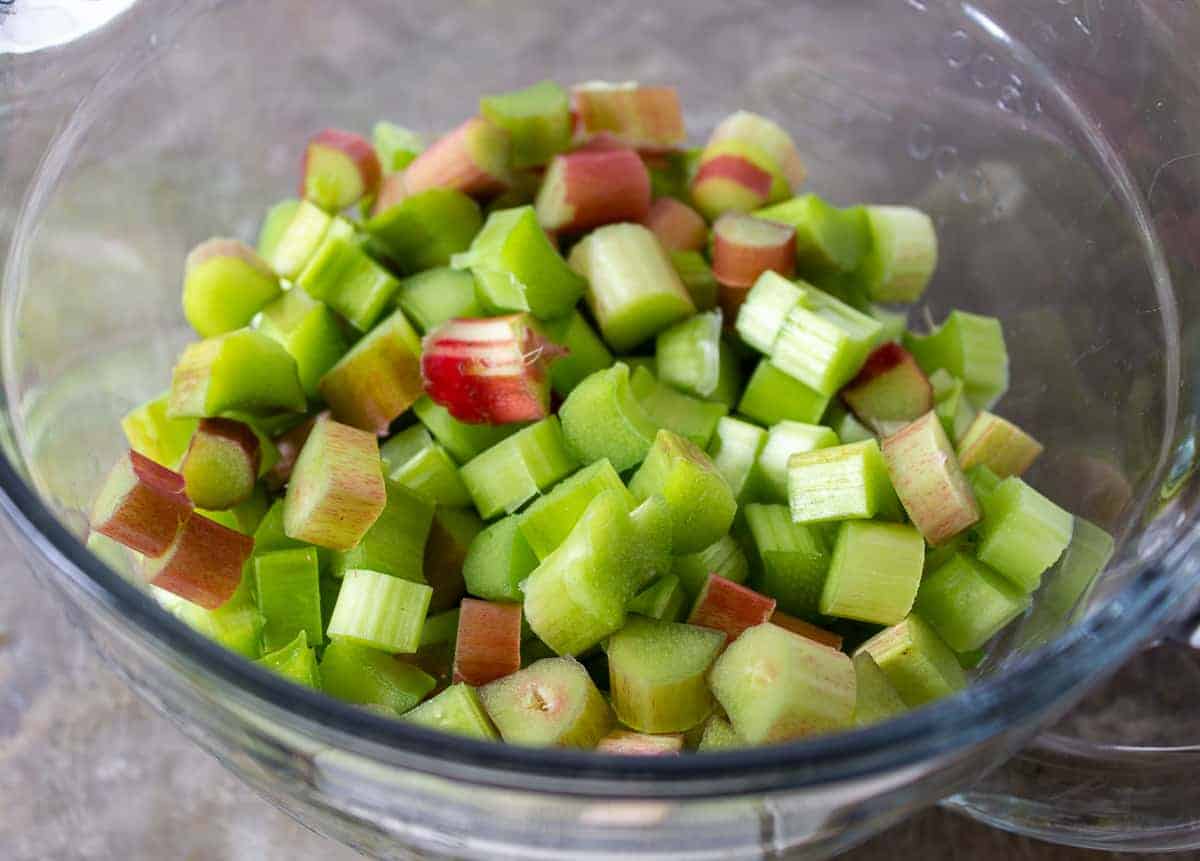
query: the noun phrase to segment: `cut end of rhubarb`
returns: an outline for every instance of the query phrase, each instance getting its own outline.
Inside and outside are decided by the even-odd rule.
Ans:
[[[201,420],[192,438],[181,467],[188,495],[196,505],[208,510],[224,510],[237,505],[249,498],[253,492],[257,478],[262,454],[259,438],[249,426],[241,422],[222,418],[210,418]]]
[[[547,230],[562,233],[577,233],[602,225],[625,221],[642,221],[649,211],[651,191],[649,174],[640,157],[631,149],[612,149],[599,151],[579,151],[555,157],[547,170],[535,204],[539,223]]]
[[[509,184],[511,141],[509,132],[480,117],[473,117],[437,141],[410,164],[405,172],[405,183],[410,195],[435,188],[448,188],[472,196],[487,196],[503,192]]]
[[[702,162],[691,184],[691,196],[699,210],[711,220],[726,212],[733,211],[746,213],[761,208],[769,201],[773,180],[771,174],[746,157],[734,154],[723,154]]]
[[[749,289],[764,272],[773,271],[786,278],[793,277],[795,270],[795,229],[789,225],[758,218],[738,212],[731,212],[721,216],[713,226],[713,244],[712,255],[714,275],[722,285]]]
[[[453,668],[453,683],[465,682],[473,686],[480,686],[512,674],[521,668],[520,652],[522,620],[521,605],[516,603],[496,603],[466,598],[462,602],[458,625]]]
[[[893,433],[933,409],[933,390],[928,379],[911,354],[898,344],[889,341],[873,351],[858,374],[841,392],[842,398],[858,419],[882,436]]]
[[[686,134],[681,106],[677,91],[674,87],[641,85],[633,82],[616,84],[600,82],[590,82],[573,87],[572,99],[577,131],[584,139],[599,135],[609,135],[627,146],[650,151],[673,148],[685,142]]]
[[[380,185],[382,169],[374,148],[367,139],[355,133],[334,129],[326,129],[311,139],[305,152],[302,171],[303,181],[302,194],[309,200],[328,212],[336,212],[375,194]]]
[[[99,494],[91,513],[91,529],[149,557],[158,557],[167,552],[182,526],[191,516],[192,504],[186,495],[184,477],[131,450],[115,464]]]
[[[736,639],[746,630],[770,620],[775,611],[776,601],[755,591],[715,574],[710,574],[689,615],[688,624],[723,631],[730,642]]]

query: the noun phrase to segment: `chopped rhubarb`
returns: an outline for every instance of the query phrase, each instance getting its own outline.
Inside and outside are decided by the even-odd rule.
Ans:
[[[869,356],[859,373],[841,392],[841,397],[857,418],[878,434],[886,436],[933,409],[933,391],[928,379],[911,354],[897,343],[888,342],[875,349]]]
[[[336,418],[355,427],[381,435],[386,433],[391,423],[413,404],[422,394],[422,381],[420,369],[420,341],[401,310],[396,310],[361,339],[321,378],[318,389]]]
[[[617,84],[590,82],[573,87],[572,97],[577,132],[586,138],[601,135],[608,135],[628,146],[643,150],[660,150],[680,145],[687,139],[678,92],[674,87],[658,86],[645,86],[632,82]]]
[[[129,451],[114,466],[98,496],[91,513],[91,529],[147,556],[158,557],[168,550],[180,529],[192,514],[192,505],[185,493],[185,482],[183,476],[164,467],[135,451]]]
[[[752,287],[764,272],[772,271],[789,278],[795,273],[795,230],[791,226],[736,212],[723,214],[714,224],[712,258],[714,275],[721,285],[744,289]]]
[[[511,140],[507,131],[480,117],[473,117],[437,141],[410,163],[405,172],[405,184],[410,195],[434,188],[447,188],[473,196],[487,196],[501,192],[508,186],[509,163]]]
[[[770,173],[756,165],[749,157],[731,153],[724,153],[702,161],[692,182],[691,193],[698,208],[708,217],[714,218],[727,211],[747,212],[760,208],[769,201],[773,179]]]
[[[650,179],[644,163],[632,149],[615,149],[599,151],[580,151],[557,156],[550,162],[535,204],[539,223],[548,230],[565,233],[577,233],[602,225],[625,221],[643,221],[650,210]]]
[[[480,686],[516,672],[521,666],[520,652],[522,620],[521,605],[516,603],[496,603],[467,598],[462,601],[457,631],[452,680],[456,683],[462,681],[474,686]]]
[[[410,195],[405,180],[404,172],[387,174],[382,180],[379,192],[372,205],[370,213],[373,218],[400,204]]]
[[[277,490],[287,484],[299,454],[316,420],[322,416],[329,415],[327,410],[316,416],[305,420],[276,437],[273,441],[279,456],[277,462],[262,476],[268,489]]]
[[[312,138],[305,151],[302,170],[302,195],[327,211],[334,212],[339,211],[362,199],[372,197],[379,187],[382,169],[374,148],[370,142],[358,134],[334,129],[326,129]]]
[[[278,277],[267,262],[253,249],[236,239],[212,238],[196,246],[186,257],[183,293],[183,308],[188,321],[200,336],[209,337],[238,329],[250,323],[254,315],[278,295],[281,289]]]
[[[241,422],[223,418],[209,418],[200,420],[181,465],[181,472],[185,480],[187,494],[201,509],[224,510],[242,503],[252,495],[258,475],[262,453],[259,438],[249,426]]]
[[[746,587],[714,574],[710,574],[688,618],[688,624],[723,631],[727,637],[727,642],[735,641],[745,630],[769,621],[775,611],[776,601]]]
[[[771,616],[769,621],[774,625],[831,648],[840,650],[843,642],[843,636],[777,610]]]
[[[241,582],[244,563],[249,559],[254,546],[253,538],[226,527],[202,515],[194,514],[184,523],[174,541],[160,558],[147,560],[144,569],[144,578],[157,587],[173,593],[206,609],[216,609],[231,598]]]
[[[695,209],[672,197],[661,197],[653,201],[642,223],[652,231],[667,252],[688,251],[698,252],[704,248],[708,237],[708,226],[704,219]]]

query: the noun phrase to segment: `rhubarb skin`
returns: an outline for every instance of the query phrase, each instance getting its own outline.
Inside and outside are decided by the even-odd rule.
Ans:
[[[710,574],[687,620],[688,624],[719,630],[726,634],[727,642],[732,642],[746,630],[770,620],[775,611],[777,601],[715,574]]]
[[[777,610],[769,618],[770,623],[803,637],[836,650],[840,650],[843,643],[843,636]]]
[[[771,120],[748,111],[738,111],[723,120],[714,131],[708,142],[709,147],[715,147],[728,142],[737,142],[751,145],[768,159],[787,185],[787,196],[804,182],[807,172],[793,141],[788,133]]]
[[[91,529],[149,557],[159,557],[168,551],[183,524],[191,517],[193,507],[185,492],[185,482],[183,476],[134,451],[129,451],[115,464],[98,496],[91,515]]]
[[[147,561],[143,574],[148,582],[209,610],[217,609],[228,601],[240,585],[244,566],[253,551],[253,538],[226,527],[202,515],[195,514],[184,524],[174,542],[161,558]]]
[[[859,420],[877,433],[886,436],[929,412],[935,406],[932,386],[912,355],[897,343],[889,342],[876,348],[868,357],[860,372],[841,392],[842,399]]]
[[[572,91],[572,104],[577,134],[586,139],[601,135],[609,135],[627,146],[646,151],[659,151],[676,147],[686,142],[686,134],[682,109],[676,88],[664,86],[645,86],[633,83],[615,85],[596,82],[578,85]]]
[[[749,289],[765,271],[773,271],[789,279],[795,273],[795,229],[788,225],[757,218],[738,212],[723,214],[714,224],[712,254],[713,274],[721,285]]]
[[[727,153],[702,161],[691,184],[691,196],[698,209],[708,218],[713,219],[728,211],[749,212],[762,207],[770,200],[773,181],[772,175],[745,156]]]
[[[883,441],[881,450],[896,493],[909,517],[931,546],[943,544],[979,521],[981,512],[970,486],[959,465],[954,451],[936,414],[932,410]]]
[[[497,603],[468,598],[464,598],[461,604],[453,668],[453,683],[465,682],[473,686],[480,686],[515,672],[521,667],[521,604]]]
[[[376,193],[381,182],[382,168],[372,143],[360,135],[336,129],[326,129],[313,136],[306,148],[301,172],[302,180],[301,194],[327,211],[336,212]]]
[[[692,251],[702,251],[708,241],[708,226],[703,217],[693,208],[675,198],[663,197],[653,201],[642,223],[652,231],[667,252]]]
[[[422,396],[423,388],[420,366],[420,340],[401,310],[396,310],[361,339],[321,378],[317,388],[337,419],[355,427],[380,435],[386,434],[392,422]]]
[[[507,132],[480,117],[473,117],[437,141],[410,164],[405,172],[405,183],[409,196],[434,188],[448,188],[476,197],[490,196],[504,191],[509,185],[510,136]]]
[[[650,208],[651,191],[649,174],[642,160],[630,148],[598,151],[582,151],[556,156],[549,165],[535,203],[539,223],[547,230],[559,233],[576,233],[607,224],[626,221],[639,222],[646,218]]]
[[[405,181],[405,174],[401,172],[386,174],[382,179],[379,191],[372,204],[370,212],[372,218],[403,202],[410,194]]]

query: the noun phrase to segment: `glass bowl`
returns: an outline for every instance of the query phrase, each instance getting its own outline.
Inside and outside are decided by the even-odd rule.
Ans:
[[[30,561],[129,684],[246,781],[310,827],[380,858],[747,858],[831,854],[948,795],[961,808],[999,825],[1081,845],[1182,847],[1200,840],[1198,805],[1179,805],[1178,781],[1194,782],[1194,752],[1096,744],[1062,731],[1037,743],[1005,770],[995,771],[1144,645],[1185,618],[1200,578],[1194,481],[1200,244],[1200,73],[1192,49],[1200,41],[1200,10],[1186,2],[831,0],[804,2],[385,2],[143,0],[86,43],[0,68],[11,88],[3,170],[5,261],[0,307],[4,402],[0,417],[0,503]],[[540,80],[635,79],[679,84],[696,141],[733,108],[758,109],[789,126],[808,162],[811,188],[839,201],[909,202],[931,211],[939,226],[943,260],[920,314],[936,319],[956,305],[1004,319],[1015,381],[1000,409],[1047,444],[1031,480],[1056,500],[1118,535],[1117,556],[1072,618],[1018,626],[993,647],[970,690],[881,726],[775,747],[657,761],[492,745],[432,733],[301,690],[204,640],[84,548],[85,513],[98,482],[125,445],[117,421],[128,409],[165,388],[176,353],[189,337],[177,300],[184,254],[196,241],[218,233],[252,238],[265,207],[294,190],[302,141],[325,125],[367,130],[380,117],[437,132],[475,111],[476,96]]]

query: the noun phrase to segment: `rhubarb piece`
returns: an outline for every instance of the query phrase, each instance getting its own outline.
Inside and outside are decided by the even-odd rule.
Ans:
[[[932,628],[917,615],[911,614],[904,620],[880,632],[863,644],[856,652],[869,654],[908,707],[915,708],[962,689],[966,686],[967,679],[954,653]]]
[[[511,136],[506,130],[481,117],[473,117],[439,139],[409,164],[405,172],[405,183],[411,193],[415,194],[435,188],[450,189],[475,197],[486,196],[501,192],[507,187],[510,168]]]
[[[283,516],[284,504],[283,499],[277,499],[270,507],[264,516],[253,534],[254,542],[254,554],[258,555],[275,551],[302,548],[308,545],[290,537],[285,533]],[[318,553],[328,553],[322,549],[319,549]]]
[[[132,450],[169,469],[175,468],[180,463],[198,423],[194,418],[172,418],[167,415],[169,397],[165,394],[139,406],[128,413],[121,420],[122,430]]]
[[[658,430],[655,441],[641,466],[629,483],[629,489],[639,501],[656,494],[665,498],[671,512],[673,549],[680,554],[696,552],[710,545],[729,530],[736,512],[737,504],[728,485],[704,452],[693,443],[666,429]]]
[[[516,672],[521,667],[521,605],[517,603],[495,603],[466,598],[462,602],[456,642],[453,669],[453,681],[479,686]]]
[[[463,465],[460,475],[481,517],[489,519],[502,512],[511,513],[574,470],[578,464],[567,448],[558,418],[550,416],[500,442]]]
[[[331,216],[309,201],[302,201],[295,209],[286,225],[282,229],[272,248],[264,250],[263,255],[274,271],[282,278],[292,280],[300,273],[322,242],[333,221]]]
[[[854,713],[854,724],[862,727],[898,716],[907,711],[907,707],[894,686],[877,664],[869,652],[859,651],[853,656],[853,663],[856,679],[856,693]]]
[[[632,618],[624,628],[609,638],[606,648],[609,670],[609,685],[614,710],[622,724],[645,733],[684,732],[702,723],[712,711],[713,699],[706,682],[706,675],[725,643],[721,632],[691,625]]]
[[[432,189],[418,193],[409,187],[406,195],[398,203],[376,213],[364,226],[373,241],[401,273],[410,274],[430,268],[448,265],[452,256],[466,250],[482,227],[482,217],[478,204],[462,193],[449,189]]]
[[[697,750],[701,752],[710,752],[720,750],[726,750],[744,746],[744,742],[740,739],[728,720],[718,715],[714,715],[705,722],[702,735]]]
[[[871,440],[793,455],[788,463],[788,494],[793,522],[807,524],[849,519],[869,519],[880,516],[898,520],[899,507],[887,465],[876,440]]]
[[[349,570],[362,569],[388,574],[395,577],[419,583],[425,583],[422,566],[424,549],[431,529],[434,509],[432,504],[397,483],[384,479],[386,501],[382,511],[353,548],[335,550],[331,557],[332,573],[339,577]]]
[[[130,451],[114,465],[96,499],[90,515],[91,529],[149,557],[156,558],[168,552],[176,541],[181,528],[192,515],[192,504],[185,493],[184,477],[134,451]]]
[[[977,530],[979,539],[976,552],[978,560],[990,566],[1024,592],[1030,593],[1038,588],[1043,573],[1059,559],[1071,540],[1074,519],[1071,515],[1039,493],[1018,477],[1003,479],[992,491],[981,496],[983,515]]]
[[[549,392],[548,365],[556,349],[533,324],[532,319],[523,313],[501,317],[451,320],[427,335],[422,343],[421,368],[426,393],[436,402],[446,407],[454,418],[469,423],[501,424],[544,419],[549,413]]]
[[[597,229],[576,245],[569,256],[569,265],[588,280],[587,301],[607,343],[617,351],[627,351],[653,336],[673,323],[694,313],[695,307],[665,252],[652,233],[643,226],[634,224],[613,224]]]
[[[383,652],[342,639],[336,639],[326,647],[320,665],[323,690],[328,694],[342,700],[359,705],[377,705],[394,714],[406,713],[419,703],[435,687],[435,679],[411,664],[400,661]]]
[[[809,193],[755,212],[754,216],[791,226],[795,231],[796,264],[799,271],[807,276],[828,272],[853,272],[858,268],[868,248],[870,237],[865,208],[861,207],[839,210],[814,194]]]
[[[425,148],[423,138],[415,132],[387,121],[379,121],[372,128],[372,143],[383,170],[387,173],[402,172]]]
[[[385,269],[364,252],[359,242],[352,237],[336,234],[332,226],[330,233],[296,280],[297,285],[314,298],[327,304],[360,332],[368,331],[389,307],[398,288],[398,281]],[[335,227],[343,223],[341,219],[335,219]]]
[[[480,532],[470,544],[463,568],[467,591],[472,595],[491,601],[521,601],[524,595],[519,586],[537,567],[539,560],[530,548],[519,526],[521,516],[513,515],[496,522]]]
[[[260,226],[255,249],[260,257],[266,260],[272,259],[281,238],[301,205],[301,201],[294,199],[285,199],[275,204],[269,209]]]
[[[386,492],[375,436],[322,416],[314,425],[296,463],[288,486],[283,509],[285,532],[291,538],[335,550],[348,550],[356,546],[382,512],[386,503]]]
[[[1094,524],[1082,518],[1075,517],[1071,541],[1053,569],[1046,574],[1031,612],[1020,626],[1020,640],[1023,646],[1036,646],[1049,642],[1073,623],[1086,608],[1089,595],[1112,556],[1114,549],[1114,538]]]
[[[186,260],[183,290],[183,308],[189,323],[201,337],[210,337],[247,326],[257,312],[281,292],[279,280],[269,265],[253,249],[236,239],[213,238],[201,243],[189,253]]]
[[[897,343],[887,342],[876,348],[869,356],[859,373],[841,392],[842,399],[864,424],[882,436],[887,436],[930,411],[934,407],[933,391],[929,381],[911,355]]]
[[[199,514],[193,514],[183,524],[173,542],[159,558],[146,558],[142,574],[145,581],[209,610],[219,608],[232,597],[242,580],[243,568],[253,549],[253,539]]]
[[[419,333],[425,334],[454,318],[471,318],[483,316],[483,309],[476,297],[476,282],[472,273],[445,267],[437,267],[416,274],[400,281],[396,302]]]
[[[593,373],[607,368],[613,364],[613,356],[592,327],[577,309],[566,316],[544,322],[543,329],[548,337],[565,351],[565,355],[559,356],[550,366],[550,379],[552,391],[565,398],[584,379]]]
[[[964,382],[968,400],[978,409],[990,409],[1009,386],[1009,362],[1001,325],[997,319],[953,310],[942,325],[928,335],[906,334],[904,344],[927,374],[943,369]]]
[[[979,465],[987,466],[999,479],[1023,474],[1043,450],[1041,444],[1014,424],[987,411],[978,414],[958,443],[957,449],[960,466],[964,471]]]
[[[698,398],[712,398],[721,382],[722,363],[720,354],[723,348],[721,339],[722,317],[720,310],[691,317],[659,333],[656,339],[656,373],[662,381]],[[736,381],[732,387],[727,382],[724,388],[737,388]]]
[[[892,523],[846,521],[841,524],[833,550],[832,559],[820,599],[820,612],[826,615],[886,625],[896,624],[905,618],[912,608],[922,579],[925,546],[921,533],[911,526]]]
[[[750,575],[750,567],[741,545],[731,535],[727,535],[697,553],[678,556],[673,560],[672,573],[678,578],[687,598],[687,604],[689,609],[703,590],[710,573],[736,584],[743,584]]]
[[[805,179],[805,169],[789,135],[772,121],[750,112],[740,111],[722,121],[714,131],[703,151],[691,187],[692,197],[700,211],[713,220],[726,211],[751,212],[769,203],[786,199]]]
[[[613,149],[601,151],[578,151],[554,157],[547,170],[535,203],[538,222],[549,231],[568,234],[580,233],[602,225],[628,221],[642,222],[650,210],[650,179],[644,163],[632,149]]]
[[[753,545],[757,572],[755,581],[760,592],[776,600],[777,606],[792,615],[812,619],[817,617],[821,595],[831,563],[830,550],[823,534],[818,528],[792,522],[787,506],[752,504],[745,507],[745,519]]]
[[[263,553],[254,557],[254,577],[257,606],[263,619],[262,638],[263,649],[268,652],[282,647],[293,640],[300,631],[306,632],[307,642],[315,646],[324,642],[319,583],[319,567],[316,549],[311,547]]]
[[[244,577],[235,594],[219,608],[211,610],[199,606],[172,593],[152,586],[151,591],[162,606],[191,628],[235,653],[252,660],[259,658],[262,653],[261,641],[262,619],[251,591],[249,577]],[[114,542],[111,546],[124,552],[124,548]],[[91,538],[104,538],[94,532]]]
[[[433,589],[427,585],[368,570],[348,570],[344,572],[342,586],[327,631],[329,637],[335,641],[341,640],[392,654],[416,652],[420,644],[420,637]]]
[[[770,354],[784,327],[788,314],[804,301],[805,291],[803,287],[774,272],[768,271],[761,274],[754,282],[739,310],[736,320],[736,332],[746,344],[764,354]]]
[[[622,572],[629,585],[629,595],[634,596],[656,579],[671,572],[673,566],[671,529],[673,513],[669,504],[661,495],[652,495],[640,503],[630,514],[630,523],[634,532],[633,544],[625,549],[625,557],[622,563]]]
[[[790,226],[737,212],[729,212],[721,216],[713,226],[712,255],[714,276],[724,287],[751,288],[764,272],[774,272],[786,278],[791,278],[795,270],[795,231]]]
[[[714,696],[726,712],[737,735],[749,744],[780,742],[852,726],[855,701],[855,675],[851,659],[844,654],[766,622],[750,629],[729,646],[717,660],[709,677]]]
[[[417,424],[405,429],[385,443],[380,449],[387,478],[406,488],[429,503],[442,506],[463,507],[471,505],[471,499],[458,473],[458,468],[444,447],[436,443],[423,425]]]
[[[651,619],[669,622],[679,621],[690,604],[690,600],[678,577],[673,574],[667,574],[654,581],[632,598],[628,608],[629,612]]]
[[[182,462],[181,471],[184,478],[188,497],[201,508],[216,510],[229,509],[249,499],[254,490],[259,472],[261,454],[259,440],[249,426],[229,419],[209,418],[200,421]]]
[[[938,416],[949,439],[958,444],[973,422],[977,412],[966,396],[964,383],[944,369],[938,369],[928,377],[934,396],[934,409]]]
[[[269,490],[276,491],[283,487],[289,480],[297,459],[317,417],[315,416],[304,419],[272,440],[278,458],[275,464],[263,474],[264,482]],[[320,415],[327,415],[326,410]]]
[[[590,463],[606,458],[619,473],[640,464],[652,446],[657,427],[636,398],[630,386],[628,366],[619,362],[608,369],[594,373],[581,382],[570,394],[558,412],[569,452],[581,463]]]
[[[518,431],[521,425],[473,425],[458,421],[442,406],[435,403],[426,396],[413,403],[413,411],[422,424],[427,428],[439,444],[443,445],[458,463],[464,463]]]
[[[337,212],[363,199],[373,197],[378,189],[382,174],[380,160],[370,142],[358,134],[335,129],[326,129],[314,136],[306,147],[302,168],[302,190],[305,198],[328,212]]]
[[[788,499],[788,466],[791,455],[839,446],[840,441],[832,429],[824,426],[783,420],[772,427],[757,459],[753,478],[757,494],[766,501],[785,503]]]
[[[500,736],[484,708],[476,689],[466,684],[459,683],[452,686],[403,715],[404,720],[453,734],[486,741],[499,741]]]
[[[680,733],[654,735],[616,730],[600,740],[596,748],[597,752],[628,756],[669,756],[681,754],[684,746],[684,735]]]
[[[707,446],[716,430],[717,424],[729,410],[722,404],[690,397],[662,383],[645,367],[638,367],[631,377],[631,390],[653,424],[666,428],[702,447]]]
[[[485,119],[508,132],[511,140],[511,162],[513,167],[519,169],[542,165],[570,146],[572,132],[570,111],[567,92],[554,81],[545,80],[526,88],[480,99],[480,113]]]
[[[578,131],[586,138],[605,134],[625,146],[641,149],[655,150],[677,146],[686,140],[682,109],[675,87],[642,85],[634,82],[619,83],[590,82],[574,86],[572,93],[572,103]]]
[[[570,658],[547,658],[481,688],[479,696],[489,716],[505,742],[527,746],[592,748],[609,732],[614,722],[612,711],[582,665]]]
[[[789,615],[777,609],[770,618],[770,623],[803,637],[836,650],[840,650],[843,643],[842,635]]]
[[[906,512],[931,545],[936,546],[944,543],[977,522],[980,516],[979,507],[955,456],[954,451],[936,414],[929,412],[883,441],[882,451],[892,483]]]
[[[368,207],[365,200],[361,207],[364,216],[374,217],[385,213],[392,208],[402,203],[410,195],[404,181],[403,173],[384,174],[378,193]]]
[[[698,311],[709,311],[717,306],[720,287],[707,262],[701,253],[693,251],[672,251],[669,255],[672,264]]]
[[[765,156],[767,164],[775,175],[775,186],[772,191],[773,198],[781,200],[787,197],[793,189],[802,184],[806,177],[806,170],[790,135],[770,119],[747,111],[738,111],[723,120],[713,132],[699,161],[702,165],[705,155],[715,150],[720,151],[722,145],[733,142],[753,148],[755,154]]]
[[[466,593],[466,585],[463,570],[470,545],[483,529],[483,521],[470,509],[462,509],[439,506],[435,511],[429,537],[426,543],[424,557],[424,570],[426,581],[434,591],[430,604],[430,613],[438,613],[456,606]]]
[[[916,611],[953,650],[963,652],[978,649],[1029,607],[1030,597],[984,565],[959,552],[927,576],[921,583],[916,602]]]
[[[212,417],[234,411],[257,415],[280,410],[300,412],[307,406],[294,359],[276,341],[256,330],[241,329],[188,345],[174,368],[167,409],[169,418]]]
[[[490,213],[483,227],[466,251],[453,257],[451,262],[455,269],[470,269],[476,279],[479,298],[485,308],[495,313],[510,310],[527,310],[540,319],[551,319],[570,313],[584,292],[585,282],[566,264],[540,225],[533,207],[524,206]]]
[[[663,248],[669,252],[699,252],[705,248],[708,238],[708,226],[703,217],[690,206],[672,197],[661,197],[653,201],[641,222],[655,234]]]
[[[292,289],[263,308],[259,330],[282,345],[295,361],[301,385],[309,399],[317,398],[319,380],[345,353],[349,347],[335,314],[322,303],[313,299],[303,290]]]
[[[737,408],[740,413],[765,425],[769,426],[785,420],[814,424],[820,421],[830,403],[830,397],[820,393],[780,370],[764,358],[758,364],[746,386]]]
[[[322,680],[314,648],[308,645],[305,632],[301,631],[293,641],[281,648],[269,653],[253,662],[298,684],[317,690],[322,690]]]
[[[689,625],[713,629],[724,633],[727,642],[734,642],[748,629],[766,622],[775,610],[776,604],[775,600],[715,574],[710,573],[693,606],[687,620]]]
[[[606,490],[629,494],[619,476],[607,460],[603,459],[582,469],[562,481],[549,493],[533,502],[518,518],[520,531],[538,560],[543,560],[566,539],[593,499]],[[628,506],[631,510],[636,503],[631,494],[628,498]]]
[[[363,337],[321,378],[318,388],[321,395],[339,421],[378,435],[385,435],[391,423],[413,404],[424,392],[420,365],[421,349],[420,341],[401,311],[397,310]]]
[[[938,256],[936,232],[931,218],[919,210],[905,206],[872,206],[864,207],[870,239],[859,272],[866,285],[871,299],[879,302],[914,303],[922,296],[936,268]]]
[[[878,321],[823,292],[811,287],[803,287],[800,303],[789,311],[770,352],[771,363],[777,368],[823,394],[832,395],[856,376],[877,341],[882,328]]]
[[[739,504],[746,502],[753,496],[756,490],[753,483],[754,471],[760,453],[767,442],[767,432],[761,428],[738,419],[722,417],[717,422],[713,438],[708,447],[708,453],[716,469],[726,481]]]

